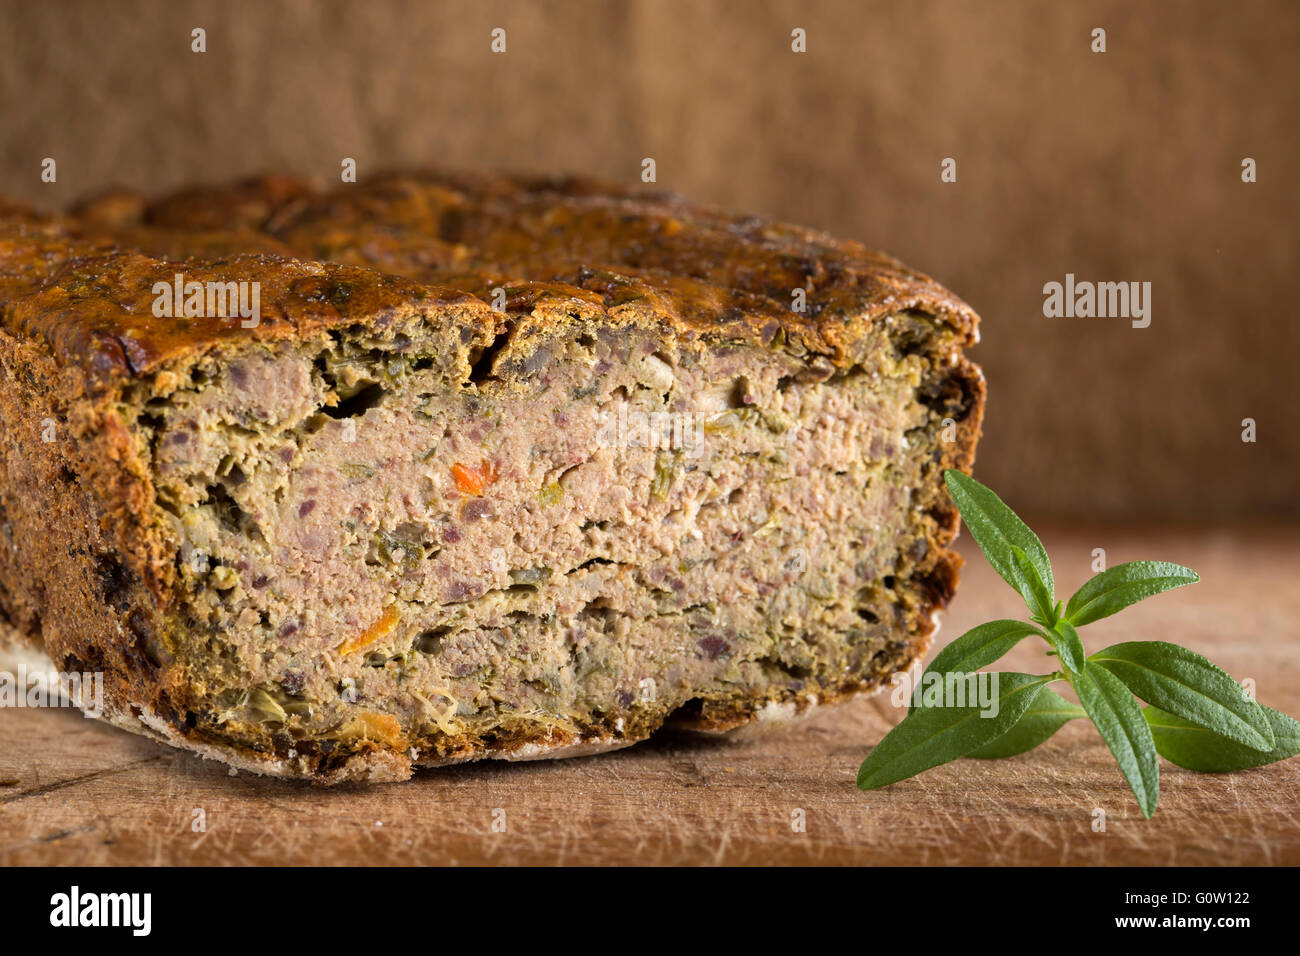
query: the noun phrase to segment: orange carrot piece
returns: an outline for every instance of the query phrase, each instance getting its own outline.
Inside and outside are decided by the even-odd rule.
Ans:
[[[399,621],[399,613],[395,605],[390,605],[384,609],[379,619],[359,635],[343,644],[340,648],[340,653],[344,655],[350,654],[369,646],[377,641],[391,631]]]
[[[498,474],[495,466],[491,461],[484,459],[476,466],[466,466],[455,462],[450,469],[457,488],[461,493],[476,496],[482,495],[486,488],[497,480]]]

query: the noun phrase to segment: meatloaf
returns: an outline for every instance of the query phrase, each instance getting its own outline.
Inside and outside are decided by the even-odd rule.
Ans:
[[[962,351],[977,339],[973,310],[928,278],[856,243],[756,217],[727,215],[668,196],[579,179],[401,172],[325,192],[283,176],[155,198],[115,191],[52,218],[0,201],[0,528],[0,608],[10,641],[66,673],[102,673],[105,719],[249,771],[321,781],[406,779],[415,766],[570,755],[627,746],[669,723],[708,732],[782,720],[877,687],[922,656],[956,581],[956,511],[943,490],[944,468],[970,469],[983,411],[983,377]]]

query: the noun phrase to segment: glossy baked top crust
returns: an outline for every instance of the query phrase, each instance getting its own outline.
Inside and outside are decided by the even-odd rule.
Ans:
[[[0,198],[0,307],[7,330],[45,343],[63,364],[80,366],[99,385],[148,373],[161,365],[223,342],[290,337],[316,329],[391,321],[397,315],[441,305],[462,305],[467,322],[489,328],[504,314],[544,313],[656,320],[678,335],[777,345],[846,366],[848,345],[872,325],[911,311],[931,316],[969,346],[976,340],[977,317],[967,305],[929,278],[855,242],[758,217],[727,215],[661,192],[652,193],[588,179],[410,172],[387,174],[322,193],[297,179],[270,175],[223,187],[189,189],[153,201],[119,190],[82,203],[68,217],[44,218]],[[187,281],[258,281],[263,319],[255,328],[244,328],[239,320],[154,317],[152,285],[170,280],[180,270]]]

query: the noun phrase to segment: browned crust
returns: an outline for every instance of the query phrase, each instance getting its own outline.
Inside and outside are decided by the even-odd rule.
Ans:
[[[284,177],[265,177],[227,187],[191,190],[150,203],[133,203],[121,193],[79,207],[82,220],[43,223],[5,219],[0,238],[0,305],[11,330],[49,342],[65,362],[79,359],[101,375],[134,376],[218,340],[261,339],[283,333],[280,321],[245,330],[237,322],[202,324],[155,319],[147,309],[149,285],[168,270],[138,253],[187,262],[187,271],[215,267],[233,279],[257,280],[281,292],[305,271],[319,274],[320,262],[360,266],[421,281],[380,289],[381,276],[349,274],[364,294],[348,307],[348,321],[365,323],[395,297],[422,293],[440,298],[474,293],[488,299],[492,287],[505,286],[519,303],[549,298],[601,304],[608,314],[631,311],[657,319],[680,334],[769,344],[777,335],[842,367],[852,361],[847,349],[863,329],[894,313],[916,308],[948,324],[970,345],[976,338],[977,318],[971,308],[932,280],[883,254],[810,230],[753,217],[730,216],[662,193],[642,194],[590,180],[420,173],[390,174],[324,194]],[[291,327],[330,320],[329,310],[288,298],[275,303]],[[252,247],[293,251],[298,263],[277,255],[247,256]],[[72,280],[94,294],[92,303],[67,294]],[[806,312],[791,311],[792,293],[806,289]],[[28,299],[32,308],[13,308]]]
[[[332,781],[404,779],[414,766],[489,757],[515,759],[631,744],[635,739],[593,740],[554,730],[502,739],[488,748],[419,756],[380,745],[335,759],[319,754],[287,758],[228,739],[199,738],[184,710],[184,677],[158,640],[173,585],[170,548],[154,522],[151,479],[116,404],[130,386],[214,348],[303,337],[325,328],[380,327],[431,308],[457,306],[466,341],[491,339],[505,319],[484,300],[498,284],[506,290],[506,316],[544,323],[655,321],[670,335],[724,342],[775,344],[841,369],[852,364],[851,344],[887,316],[914,309],[951,327],[959,344],[974,344],[978,320],[971,309],[937,284],[881,254],[798,227],[704,210],[664,194],[647,195],[582,179],[557,180],[421,173],[395,174],[326,194],[284,177],[258,179],[229,188],[193,190],[152,203],[123,192],[83,204],[76,219],[48,219],[0,200],[0,412],[6,425],[2,503],[10,546],[0,558],[0,607],[11,627],[65,670],[103,669],[112,722],[257,772]],[[942,450],[920,504],[927,515],[926,554],[900,570],[915,586],[914,628],[860,678],[789,699],[797,713],[874,689],[926,653],[935,615],[952,597],[961,560],[949,547],[959,520],[939,477],[947,466],[969,471],[980,432],[985,387],[978,369],[955,351],[936,397],[957,421],[957,439]],[[257,280],[262,286],[262,322],[251,330],[232,320],[159,319],[151,313],[152,286],[183,268],[187,280]],[[770,701],[742,699],[709,703],[678,721],[702,730],[725,731],[752,722]],[[49,417],[73,440],[42,442],[41,423]],[[807,288],[807,312],[791,312],[789,296],[794,287]],[[350,290],[345,302],[327,293],[342,284]]]
[[[491,329],[498,320],[489,306],[468,293],[354,267],[219,248],[220,242],[242,243],[242,233],[224,239],[197,237],[221,256],[176,262],[145,256],[113,239],[85,234],[65,223],[0,220],[0,308],[3,312],[3,329],[18,339],[34,342],[64,367],[80,368],[86,391],[101,395],[170,364],[186,361],[214,347],[302,338],[318,330],[354,325],[383,329],[399,312],[455,304],[470,309],[482,329]],[[153,315],[154,283],[171,282],[179,271],[187,281],[258,281],[261,288],[261,320],[255,328],[245,328],[238,317],[202,319]],[[166,246],[175,235],[147,231],[150,240]],[[347,301],[328,295],[331,287],[348,289]]]

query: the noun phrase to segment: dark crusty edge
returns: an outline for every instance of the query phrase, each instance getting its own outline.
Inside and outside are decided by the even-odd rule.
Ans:
[[[40,490],[17,541],[0,564],[0,583],[11,630],[28,649],[40,649],[63,670],[104,670],[107,720],[240,768],[281,776],[313,775],[318,782],[403,779],[419,766],[483,758],[530,759],[612,749],[635,741],[587,740],[549,730],[530,739],[504,741],[486,751],[437,760],[377,748],[327,768],[274,757],[220,740],[195,740],[147,658],[148,632],[172,598],[171,552],[153,521],[148,470],[111,407],[125,387],[211,350],[256,340],[300,337],[319,329],[379,323],[427,306],[458,306],[487,337],[500,328],[500,315],[470,292],[356,268],[269,254],[226,255],[261,235],[268,247],[277,242],[248,221],[225,222],[211,211],[233,208],[218,189],[203,195],[197,224],[214,232],[193,232],[184,220],[161,227],[142,221],[150,207],[132,200],[114,223],[91,203],[84,220],[50,220],[0,202],[0,361],[6,381],[0,391],[0,412],[16,431],[21,474],[6,474],[7,494],[14,486]],[[914,308],[951,324],[967,346],[977,341],[977,319],[968,306],[928,279],[879,254],[807,230],[700,210],[673,198],[641,200],[576,179],[561,182],[469,177],[487,195],[506,194],[531,205],[606,202],[633,216],[637,209],[731,228],[741,248],[751,235],[809,259],[825,256],[858,305],[847,313],[836,288],[820,289],[834,306],[807,318],[780,308],[751,290],[714,288],[703,282],[624,300],[606,288],[526,280],[513,283],[508,311],[540,323],[564,322],[578,305],[585,321],[648,313],[676,336],[768,344],[778,331],[840,368],[847,362],[842,345],[888,315]],[[217,321],[154,320],[148,308],[152,282],[170,278],[176,265],[133,251],[136,241],[204,256],[184,262],[187,278],[258,279],[263,285],[263,323],[255,330]],[[960,559],[949,548],[960,517],[937,488],[928,507],[934,517],[925,569],[927,608],[906,656],[908,667],[923,656],[956,581]],[[884,675],[782,702],[743,702],[681,722],[694,729],[718,733],[753,723],[777,722],[883,685]],[[983,375],[957,350],[949,357],[969,409],[941,466],[970,470],[983,416]],[[310,200],[306,187],[266,189],[264,179],[235,188],[273,199],[253,201],[258,216],[284,218],[286,205]],[[344,313],[311,290],[342,277],[357,290]],[[33,619],[31,596],[43,590],[74,596]],[[77,441],[42,443],[39,423],[51,416]],[[626,278],[640,283],[646,272],[628,268]],[[117,557],[107,569],[95,561],[104,554]],[[9,557],[25,555],[25,569]]]

